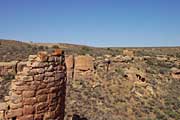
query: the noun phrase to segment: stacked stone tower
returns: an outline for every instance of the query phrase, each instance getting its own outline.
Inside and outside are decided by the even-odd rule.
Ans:
[[[51,54],[47,54],[46,52],[40,52],[36,55],[30,55],[28,61],[26,62],[20,63],[22,62],[17,63],[16,68],[17,73],[15,77],[11,82],[9,93],[9,96],[5,96],[4,98],[4,102],[0,104],[3,105],[4,103],[4,107],[5,108],[0,111],[3,112],[3,118],[0,118],[0,119],[7,120],[63,120],[64,118],[65,101],[66,83],[66,68],[65,61],[64,52],[60,50],[56,50],[55,52]]]

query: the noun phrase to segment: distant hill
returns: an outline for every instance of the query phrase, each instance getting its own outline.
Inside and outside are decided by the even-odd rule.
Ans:
[[[113,48],[100,48],[87,46],[83,45],[79,45],[63,43],[31,43],[23,42],[15,40],[10,40],[0,39],[0,61],[8,61],[19,60],[23,61],[27,59],[28,56],[32,54],[36,54],[39,51],[48,51],[50,52],[57,48],[60,48],[64,50],[67,56],[69,54],[79,55],[83,55],[88,54],[94,56],[110,55],[114,56],[122,54],[122,50],[125,49],[131,49],[135,51],[137,56],[145,56],[164,55],[175,56],[180,57],[180,47],[168,47],[144,48],[117,48],[119,47]]]

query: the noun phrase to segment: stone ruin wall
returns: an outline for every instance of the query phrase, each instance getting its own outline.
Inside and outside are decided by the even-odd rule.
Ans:
[[[0,66],[0,76],[8,73],[15,74],[15,78],[11,80],[1,79],[0,82],[0,120],[63,120],[64,118],[65,101],[66,83],[66,69],[64,53],[60,49],[51,54],[47,54],[46,52],[39,52],[38,55],[30,55],[28,62],[17,62],[2,64]]]
[[[81,55],[77,56],[69,55],[71,56],[66,56],[66,60],[67,72],[67,76],[69,80],[73,80],[81,78],[81,77],[84,78],[92,77],[92,76],[94,69],[94,58],[90,56],[86,55]]]

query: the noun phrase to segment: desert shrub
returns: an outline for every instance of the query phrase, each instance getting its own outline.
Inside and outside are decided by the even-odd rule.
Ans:
[[[40,46],[39,45],[38,50],[44,50],[44,46]]]
[[[90,53],[91,49],[85,46],[83,48],[82,46],[81,53],[80,54],[84,55],[88,54],[92,54]]]
[[[28,44],[27,47],[28,48],[32,48],[32,46]]]
[[[57,45],[53,45],[52,48],[55,49],[59,49],[59,46]]]
[[[161,68],[160,68],[159,72],[160,74],[164,74],[168,73],[170,69],[163,67]]]
[[[50,48],[47,46],[44,47],[46,50]]]
[[[112,48],[108,48],[106,49],[110,51],[111,49]]]
[[[126,75],[125,74],[123,70],[121,69],[123,68],[119,68],[115,69],[115,71],[116,72],[122,76]]]
[[[180,58],[180,54],[178,53],[176,53],[176,57],[179,58]]]
[[[82,50],[88,52],[90,51],[90,48],[84,46],[83,48],[82,46]]]
[[[179,114],[178,116],[178,113],[172,110],[167,109],[166,111],[165,109],[165,112],[169,117],[174,118],[178,118]]]

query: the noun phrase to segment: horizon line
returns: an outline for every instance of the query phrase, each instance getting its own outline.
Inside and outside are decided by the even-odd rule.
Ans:
[[[33,43],[37,44],[41,43],[48,44],[62,44],[73,45],[90,47],[101,48],[173,48],[180,47],[180,44],[179,46],[167,45],[155,46],[157,45],[151,46],[146,45],[144,46],[140,46],[142,45],[138,46],[130,46],[132,45],[128,46],[112,46],[114,45],[110,46],[96,46],[85,44],[70,43],[66,42],[67,43],[63,42],[47,42],[49,41],[42,42],[38,42],[40,41],[36,42],[32,40],[20,40],[14,39],[0,38],[0,40],[15,41],[22,42],[30,44],[30,43],[33,44]]]

